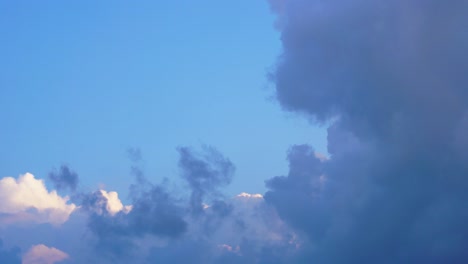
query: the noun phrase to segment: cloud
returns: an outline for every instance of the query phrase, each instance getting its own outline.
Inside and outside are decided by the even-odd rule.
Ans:
[[[49,192],[46,188],[43,181],[35,178],[31,173],[20,175],[17,179],[10,177],[6,177],[0,180],[0,222],[3,224],[10,224],[20,222],[49,223],[56,225],[64,223],[69,217],[76,207],[74,203],[68,203],[69,198],[60,196],[54,191]]]
[[[142,253],[139,251],[146,250],[141,241],[177,238],[186,232],[187,228],[187,222],[183,219],[184,210],[166,189],[163,185],[147,185],[139,187],[137,192],[133,188],[132,199],[132,205],[127,206],[123,206],[120,201],[116,192],[97,191],[86,196],[83,201],[83,208],[89,212],[87,227],[93,236],[90,242],[94,247],[95,254],[99,254],[103,258],[101,262],[110,260],[111,262],[122,261],[129,261]]]
[[[75,191],[78,185],[79,177],[78,179],[78,174],[71,170],[68,166],[64,165],[62,165],[59,170],[55,170],[49,173],[49,178],[53,183],[56,189],[59,190],[63,190],[68,188],[72,191]]]
[[[191,198],[169,190],[167,180],[160,184],[152,184],[146,178],[144,184],[136,183],[131,189],[131,205],[123,205],[117,192],[101,190],[77,195],[76,200],[81,202],[65,222],[58,226],[31,224],[0,228],[0,233],[9,243],[28,250],[23,256],[23,263],[52,263],[64,260],[68,263],[127,263],[131,261],[138,263],[169,262],[188,263],[274,263],[272,259],[282,259],[284,255],[292,254],[300,242],[295,233],[281,220],[273,207],[265,203],[262,195],[245,193],[229,198],[217,194],[217,184],[204,188],[204,197],[214,199],[207,199],[202,213],[193,215]],[[34,183],[38,183],[44,188],[42,181],[29,174]],[[44,245],[59,245],[66,253]],[[206,176],[209,177],[224,177],[223,174]],[[199,156],[190,157],[198,162]],[[187,185],[188,190],[192,193],[192,187]],[[208,160],[202,161],[211,164]]]
[[[175,206],[173,202],[163,202],[151,195],[162,195],[165,190],[150,189],[148,193],[144,193],[145,201],[135,200],[132,210],[127,214],[120,212],[116,214],[97,214],[92,212],[88,221],[88,227],[94,236],[89,241],[94,256],[99,255],[99,263],[123,263],[131,260],[143,263],[147,262],[178,263],[235,263],[239,261],[243,263],[255,263],[256,258],[270,259],[275,249],[288,251],[290,255],[300,242],[295,234],[278,216],[273,208],[264,202],[262,195],[244,193],[223,201],[218,200],[206,207],[204,213],[200,215],[193,215],[190,210],[183,210],[190,208],[190,200],[178,204],[178,213],[173,220],[170,215],[162,215],[167,209],[157,206]],[[261,253],[271,249],[271,253]],[[233,250],[226,250],[230,246]]]
[[[53,247],[48,247],[42,244],[38,244],[40,245],[35,245],[30,248],[28,252],[27,251],[23,257],[22,264],[54,264],[60,262],[69,258],[69,257],[66,253],[59,250]]]
[[[290,167],[288,175],[268,179],[265,200],[277,209],[282,219],[299,233],[304,233],[307,239],[298,255],[304,262],[337,263],[465,263],[468,258],[466,251],[468,229],[465,225],[468,215],[463,202],[468,198],[468,158],[466,146],[468,131],[466,124],[468,109],[468,76],[464,73],[468,66],[468,1],[393,1],[341,0],[337,1],[271,0],[271,5],[278,18],[277,26],[281,34],[283,50],[276,66],[270,77],[274,84],[276,98],[285,110],[301,114],[314,122],[328,125],[328,159],[317,159],[311,146],[294,146],[288,156]]]
[[[218,188],[230,183],[234,173],[235,168],[231,161],[225,157],[215,149],[211,147],[205,147],[202,155],[186,147],[182,147],[178,149],[180,157],[179,160],[179,166],[181,170],[183,179],[187,181],[191,189],[191,194],[190,201],[192,213],[199,214],[203,212],[203,202],[207,195],[215,196],[219,195]]]
[[[246,199],[250,198],[254,198],[261,199],[263,198],[263,195],[259,194],[251,194],[243,192],[239,194],[235,197],[238,199],[246,198]]]
[[[0,238],[0,263],[13,264],[20,264],[21,262],[20,254],[20,250],[19,248],[5,249],[3,246],[3,242]]]
[[[142,160],[142,154],[140,149],[138,148],[134,148],[132,147],[127,149],[126,153],[129,159],[133,162],[138,162]]]
[[[273,259],[282,259],[280,251],[286,256],[294,252],[299,241],[295,239],[295,235],[278,216],[273,208],[264,202],[262,195],[243,193],[237,196],[224,200],[223,203],[229,207],[229,214],[220,214],[215,205],[207,205],[204,214],[195,216],[188,214],[190,220],[187,232],[181,239],[169,241],[162,246],[156,246],[151,249],[148,258],[148,262],[175,263],[274,263]]]
[[[144,177],[139,167],[135,184],[130,187],[131,206],[124,207],[115,192],[98,191],[84,196],[83,207],[91,213],[89,218],[88,227],[96,239],[96,246],[101,252],[105,252],[109,258],[114,260],[132,258],[136,255],[145,255],[141,251],[149,246],[142,246],[143,240],[150,245],[155,241],[164,244],[170,244],[170,248],[183,247],[196,242],[192,241],[193,232],[201,232],[207,228],[208,223],[215,223],[211,215],[203,218],[193,219],[191,217],[199,217],[204,214],[203,204],[207,201],[213,202],[211,211],[215,212],[216,217],[229,215],[232,206],[217,198],[221,197],[218,188],[228,184],[231,180],[234,168],[233,164],[212,147],[205,147],[200,154],[187,147],[183,147],[178,149],[180,155],[179,164],[182,179],[186,181],[191,194],[188,200],[169,191],[166,183],[154,184]],[[132,174],[135,170],[135,166],[132,166]],[[197,239],[201,239],[199,234]]]
[[[186,187],[190,194],[189,198],[168,189],[167,179],[160,184],[154,184],[144,177],[140,177],[130,190],[131,210],[125,210],[116,193],[111,192],[97,191],[84,196],[82,207],[89,215],[87,225],[91,235],[89,242],[101,263],[109,263],[134,261],[138,262],[217,263],[239,261],[246,263],[257,263],[255,259],[260,258],[266,261],[282,250],[291,254],[300,242],[296,235],[279,217],[273,207],[265,203],[262,195],[242,193],[232,198],[226,198],[220,193],[219,188],[230,183],[235,166],[225,157],[213,148],[204,147],[201,153],[188,148],[179,148],[181,177],[187,183]],[[236,250],[225,250],[230,247]]]
[[[131,205],[126,205],[124,206],[119,198],[118,193],[113,191],[108,192],[104,190],[99,190],[84,196],[82,203],[85,209],[91,210],[95,213],[99,215],[106,214],[113,216],[119,212],[128,213],[131,211],[132,207]]]

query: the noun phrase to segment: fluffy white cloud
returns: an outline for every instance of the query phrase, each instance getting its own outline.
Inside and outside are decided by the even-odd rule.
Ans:
[[[29,251],[24,255],[22,260],[22,264],[53,264],[64,260],[69,258],[68,254],[64,252],[53,247],[48,247],[42,244],[38,244],[40,245],[35,245],[31,247]]]
[[[107,191],[102,189],[97,192],[101,194],[104,199],[99,200],[95,206],[96,209],[98,214],[103,214],[102,210],[105,208],[107,212],[111,215],[114,215],[121,211],[125,213],[129,213],[131,211],[132,207],[133,206],[129,205],[124,206],[119,198],[118,193],[114,191],[107,192]]]
[[[61,224],[68,220],[69,216],[76,207],[74,203],[68,203],[69,198],[67,196],[63,197],[59,196],[56,191],[48,191],[42,179],[36,179],[30,172],[20,176],[16,179],[11,177],[6,177],[0,180],[0,223],[5,224],[20,222],[50,223],[56,225]]]
[[[104,190],[99,190],[102,194],[107,200],[106,208],[109,213],[113,215],[121,211],[125,212],[123,213],[127,213],[132,209],[132,205],[128,205],[124,206],[118,196],[117,192],[110,191],[112,192],[107,192]]]

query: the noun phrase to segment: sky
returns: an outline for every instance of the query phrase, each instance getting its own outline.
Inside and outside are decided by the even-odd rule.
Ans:
[[[307,121],[281,112],[281,107],[272,99],[274,92],[267,77],[280,49],[279,33],[273,28],[274,18],[266,1],[239,1],[235,3],[224,3],[213,1],[179,1],[167,3],[145,1],[135,4],[124,1],[81,1],[77,4],[54,1],[30,3],[2,1],[0,11],[0,31],[3,37],[0,53],[2,58],[0,77],[2,92],[0,100],[0,119],[2,123],[0,159],[1,176],[15,176],[29,171],[43,178],[53,169],[65,164],[79,172],[83,187],[95,188],[101,184],[125,194],[131,179],[126,151],[130,148],[140,149],[145,162],[145,169],[154,179],[173,178],[177,173],[177,147],[211,145],[218,148],[235,161],[237,169],[236,176],[228,191],[232,195],[245,191],[264,192],[264,180],[272,175],[287,172],[287,163],[283,154],[293,143],[311,142],[326,153],[326,130],[317,126],[309,126]]]
[[[1,60],[0,65],[0,263],[12,264],[139,263],[239,263],[264,264],[306,263],[337,264],[376,263],[390,264],[403,263],[468,263],[468,207],[468,74],[468,1],[409,0],[372,1],[368,0],[267,0],[223,2],[215,1],[142,2],[134,5],[122,1],[29,3],[0,1]]]

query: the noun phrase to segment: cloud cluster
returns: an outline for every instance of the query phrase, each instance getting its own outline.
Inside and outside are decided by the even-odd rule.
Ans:
[[[143,177],[140,172],[137,176],[137,183],[131,187],[132,210],[123,211],[119,205],[120,211],[114,211],[109,207],[110,199],[99,191],[85,198],[84,208],[91,212],[87,225],[92,233],[96,248],[103,257],[101,261],[124,262],[132,259],[144,263],[148,262],[177,263],[223,263],[227,261],[243,261],[247,263],[254,263],[261,251],[283,243],[297,243],[291,240],[292,233],[279,218],[271,207],[265,204],[262,195],[243,194],[231,199],[225,199],[218,189],[230,182],[234,169],[232,162],[212,147],[204,147],[202,153],[184,147],[178,149],[181,177],[186,183],[190,194],[188,198],[181,197],[170,191],[165,183],[153,184]]]
[[[284,252],[292,256],[301,243],[296,234],[279,218],[275,209],[265,203],[262,195],[243,193],[231,198],[224,197],[218,188],[232,177],[233,164],[213,148],[206,148],[201,153],[185,147],[184,152],[180,152],[180,162],[181,176],[186,182],[189,193],[188,197],[169,190],[167,183],[155,184],[146,179],[144,183],[137,182],[131,189],[131,205],[124,205],[116,192],[101,190],[77,195],[73,198],[79,205],[65,203],[68,200],[57,195],[55,191],[47,191],[42,180],[37,179],[31,174],[20,175],[17,179],[5,178],[0,181],[12,181],[29,190],[41,189],[42,196],[49,197],[43,203],[48,205],[49,210],[62,208],[49,208],[54,204],[49,196],[63,202],[64,208],[73,208],[65,218],[45,218],[41,213],[44,209],[38,201],[45,198],[36,195],[15,199],[17,192],[4,192],[0,203],[4,207],[12,201],[24,201],[10,206],[18,210],[23,209],[18,205],[25,204],[25,208],[36,207],[34,211],[26,209],[36,221],[30,221],[24,226],[24,219],[12,219],[9,227],[0,228],[0,234],[10,245],[20,245],[21,248],[0,251],[0,262],[5,263],[76,263],[98,262],[103,263],[156,263],[272,263],[271,259],[282,258]],[[194,202],[192,193],[200,190],[203,195]],[[20,190],[21,188],[14,189],[9,185],[7,190]],[[194,209],[202,207],[201,211],[194,213]],[[206,181],[198,186],[197,181]]]
[[[119,197],[117,192],[111,191],[107,192],[106,190],[98,190],[94,192],[84,195],[82,199],[82,205],[85,209],[90,210],[94,213],[99,215],[106,214],[113,216],[120,212],[127,214],[132,210],[132,205],[123,205]]]

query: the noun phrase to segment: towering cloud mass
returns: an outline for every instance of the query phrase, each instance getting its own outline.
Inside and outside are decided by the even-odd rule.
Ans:
[[[304,249],[302,258],[319,263],[464,263],[468,261],[468,229],[465,224],[468,220],[466,204],[468,197],[468,128],[467,124],[468,108],[468,8],[468,1],[402,1],[341,0],[337,1],[270,0],[272,7],[278,16],[278,25],[284,49],[272,78],[276,86],[277,99],[286,110],[298,112],[315,121],[332,124],[328,130],[328,148],[331,159],[321,162],[311,154],[312,150],[305,146],[294,147],[289,154],[290,171],[287,176],[274,178],[266,183],[270,189],[264,198],[277,208],[283,219],[307,235],[309,245]],[[324,181],[323,187],[319,184],[322,173]]]

